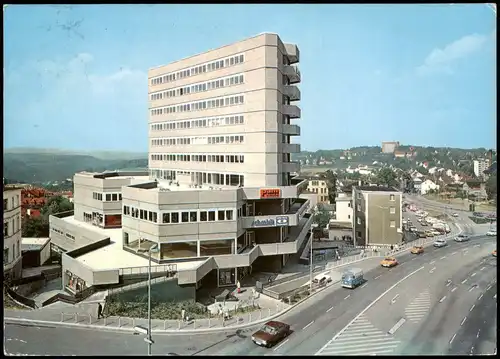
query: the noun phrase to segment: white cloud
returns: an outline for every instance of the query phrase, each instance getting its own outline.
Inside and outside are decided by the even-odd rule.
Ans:
[[[451,67],[454,62],[478,51],[481,50],[488,39],[488,36],[476,34],[467,35],[447,45],[443,48],[434,48],[426,58],[423,65],[419,66],[416,71],[420,75],[424,75],[437,72],[443,72],[449,74],[453,73],[452,67]]]

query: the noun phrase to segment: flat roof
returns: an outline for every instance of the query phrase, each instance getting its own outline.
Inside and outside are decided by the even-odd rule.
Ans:
[[[197,186],[184,184],[180,183],[178,185],[176,181],[164,180],[157,180],[157,187],[151,188],[147,190],[159,192],[167,191],[175,191],[207,191],[212,190],[210,191],[229,190],[236,190],[240,187],[220,185],[201,185]]]
[[[380,186],[375,186],[353,186],[358,190],[372,192],[401,192],[392,187]]]
[[[38,250],[42,248],[50,239],[49,237],[35,238],[31,238],[23,237],[22,240],[21,245],[21,249],[24,250]]]
[[[106,270],[136,267],[144,267],[148,266],[150,260],[123,250],[123,242],[122,229],[104,229],[82,222],[75,220],[74,216],[69,216],[62,219],[74,225],[76,225],[106,236],[110,238],[111,244],[80,256],[75,259],[80,261],[95,270]],[[199,261],[181,262],[177,263],[171,262],[177,265],[177,271],[193,269],[199,266],[205,260],[197,260]],[[151,266],[165,265],[151,262]]]

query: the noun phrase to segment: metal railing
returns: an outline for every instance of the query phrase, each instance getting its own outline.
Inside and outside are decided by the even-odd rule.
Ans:
[[[149,268],[148,266],[144,266],[140,267],[134,267],[120,268],[119,270],[119,274],[120,276],[125,275],[144,274],[144,275],[148,274]],[[153,266],[151,268],[151,273],[162,273],[164,272],[177,273],[177,264],[165,264],[161,265]]]

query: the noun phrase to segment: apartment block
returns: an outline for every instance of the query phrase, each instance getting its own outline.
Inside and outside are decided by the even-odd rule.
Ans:
[[[309,178],[308,186],[307,188],[308,192],[315,193],[317,196],[317,203],[324,204],[328,204],[330,203],[329,198],[329,191],[326,179],[321,179],[317,177],[311,177],[313,178]]]
[[[296,45],[283,43],[277,35],[265,33],[246,40],[150,70],[149,75],[149,175],[117,172],[75,174],[74,214],[50,216],[52,242],[62,254],[65,283],[74,294],[94,286],[113,285],[123,282],[126,276],[147,265],[150,255],[156,273],[175,272],[176,292],[186,289],[179,297],[192,296],[201,287],[234,286],[237,280],[254,271],[279,271],[292,256],[303,249],[312,221],[310,200],[299,198],[309,182],[290,174],[299,171],[299,164],[290,160],[290,153],[300,152],[300,145],[291,143],[291,137],[300,135],[300,127],[291,121],[300,118],[300,107],[291,103],[300,100],[300,92],[296,84],[300,82],[300,72],[297,67],[300,55]]]
[[[372,186],[354,186],[352,194],[353,212],[353,236],[355,245],[360,246],[388,246],[397,244],[401,244],[403,236],[402,227],[402,193],[394,188],[390,187]]]
[[[3,233],[4,243],[3,261],[4,269],[4,280],[20,278],[22,274],[22,266],[21,243],[22,239],[21,228],[21,189],[23,188],[9,185],[3,185],[3,217],[4,229]]]
[[[488,159],[478,159],[473,161],[473,169],[475,176],[481,178],[485,177],[484,171],[485,171],[489,168],[490,164],[490,160]]]

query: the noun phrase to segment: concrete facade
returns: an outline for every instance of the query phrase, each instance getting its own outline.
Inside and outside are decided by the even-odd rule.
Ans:
[[[22,274],[22,258],[21,243],[22,239],[21,228],[21,187],[4,185],[3,190],[3,221],[4,225],[3,234],[4,241],[3,248],[4,278],[19,278]]]
[[[308,186],[307,189],[308,191],[316,194],[317,196],[317,203],[325,204],[329,204],[329,190],[328,188],[326,179],[314,178],[309,178]]]
[[[362,246],[368,246],[377,245],[388,246],[402,243],[402,193],[393,188],[373,186],[355,186],[353,189],[353,236],[355,245]]]

